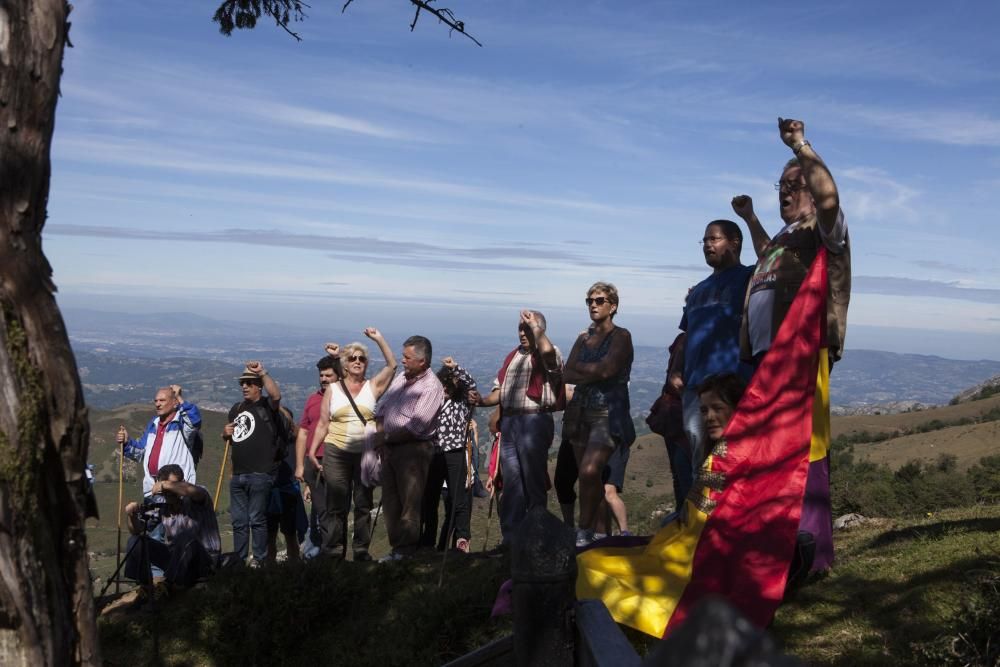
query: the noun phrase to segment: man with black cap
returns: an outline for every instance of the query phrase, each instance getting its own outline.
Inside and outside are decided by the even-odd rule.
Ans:
[[[230,510],[233,529],[234,552],[245,559],[251,535],[254,564],[264,563],[267,552],[267,508],[272,486],[278,469],[278,463],[283,454],[279,440],[279,412],[281,394],[277,384],[264,368],[260,361],[249,361],[239,380],[244,400],[233,405],[229,412],[229,421],[223,429],[223,438],[232,440],[232,478],[230,484]]]

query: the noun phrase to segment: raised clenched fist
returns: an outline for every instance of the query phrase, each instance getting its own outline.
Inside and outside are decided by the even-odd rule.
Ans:
[[[754,214],[752,198],[747,195],[743,194],[733,197],[731,204],[734,211],[741,219],[748,220],[752,218]]]
[[[784,119],[779,117],[778,122],[779,130],[782,141],[788,146],[793,149],[804,140],[804,133],[805,129],[803,121],[791,119]]]

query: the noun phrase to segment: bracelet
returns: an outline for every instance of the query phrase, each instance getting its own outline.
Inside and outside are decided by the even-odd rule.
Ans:
[[[811,146],[811,143],[805,139],[800,142],[798,142],[792,146],[793,154],[797,155],[805,146]]]

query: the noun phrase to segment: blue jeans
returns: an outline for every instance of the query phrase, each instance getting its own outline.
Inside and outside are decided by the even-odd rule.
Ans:
[[[503,483],[503,490],[499,508],[501,528],[504,541],[509,540],[518,523],[526,516],[528,510],[535,505],[546,506],[546,487],[548,451],[552,444],[554,432],[553,416],[549,413],[502,416],[501,422],[500,461]]]
[[[248,545],[252,533],[252,551],[254,559],[261,562],[265,560],[267,552],[267,509],[273,482],[272,476],[266,473],[246,473],[232,476],[230,484],[230,509],[233,531],[234,551],[239,558],[246,558]]]

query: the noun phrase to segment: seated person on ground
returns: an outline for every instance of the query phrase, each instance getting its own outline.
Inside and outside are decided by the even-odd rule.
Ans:
[[[205,488],[185,482],[181,467],[175,463],[160,467],[149,498],[144,505],[133,501],[125,507],[130,535],[125,576],[145,584],[151,583],[153,576],[165,578],[168,584],[189,586],[210,573],[215,559],[222,549],[217,520],[210,495]]]

